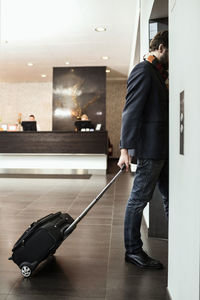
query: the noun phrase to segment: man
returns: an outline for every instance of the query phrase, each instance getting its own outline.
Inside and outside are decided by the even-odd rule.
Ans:
[[[35,116],[31,114],[30,116],[29,114],[29,121],[36,121],[35,118]]]
[[[36,121],[35,117],[32,113],[30,116],[29,114],[29,121]],[[40,127],[38,123],[38,121],[36,127],[37,127],[37,131],[40,131]]]
[[[127,205],[125,216],[125,227],[124,231],[126,252],[125,256],[125,260],[142,268],[155,269],[160,269],[164,266],[159,261],[152,258],[147,255],[142,248],[143,244],[141,238],[140,230],[143,210],[152,197],[157,182],[162,196],[166,217],[168,217],[168,119],[168,87],[166,83],[168,75],[167,71],[168,67],[168,32],[164,31],[158,33],[152,40],[150,44],[150,53],[144,57],[144,61],[135,66],[128,79],[126,101],[122,116],[122,120],[121,139],[120,143],[121,153],[118,164],[121,168],[125,163],[127,172],[128,171],[130,160],[128,153],[128,149],[134,149],[137,160],[137,168],[133,186]]]
[[[83,121],[87,120],[85,121],[89,120],[88,116],[85,114],[84,113],[81,117],[81,120]]]

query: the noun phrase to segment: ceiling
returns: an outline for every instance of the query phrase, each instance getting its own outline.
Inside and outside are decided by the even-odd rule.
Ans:
[[[70,62],[69,66],[105,66],[112,71],[106,75],[108,79],[122,79],[127,77],[128,73],[134,37],[135,33],[136,35],[138,0],[0,0],[1,9],[0,38],[0,82],[48,82],[52,81],[52,73],[53,67],[66,67],[65,62]],[[106,31],[97,33],[94,29],[99,26],[106,26]],[[109,60],[103,60],[101,56],[108,56]],[[30,62],[34,64],[31,67],[26,64]],[[41,74],[48,75],[42,79]]]

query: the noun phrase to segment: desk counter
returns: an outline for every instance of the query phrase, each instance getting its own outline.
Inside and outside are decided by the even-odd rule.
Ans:
[[[60,131],[46,132],[0,132],[0,173],[10,173],[45,174],[90,174],[105,174],[107,167],[108,135],[106,131],[82,132],[66,132]]]

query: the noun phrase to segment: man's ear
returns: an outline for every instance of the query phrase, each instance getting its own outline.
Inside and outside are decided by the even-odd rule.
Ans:
[[[158,48],[159,52],[162,53],[164,49],[164,48],[163,44],[160,44]]]

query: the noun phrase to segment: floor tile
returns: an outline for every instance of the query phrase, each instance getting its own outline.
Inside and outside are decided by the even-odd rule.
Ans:
[[[0,271],[0,292],[3,294],[8,294],[14,286],[19,278],[17,273],[5,271]]]
[[[116,273],[113,273],[112,276],[107,284],[107,290],[106,299],[132,299],[130,298],[137,299],[147,300],[152,299],[152,300],[165,299],[166,295],[167,295],[166,290],[166,282],[158,272],[155,276],[155,272],[146,272],[142,271],[140,275],[134,276],[126,276],[122,279],[120,276],[116,276]]]

